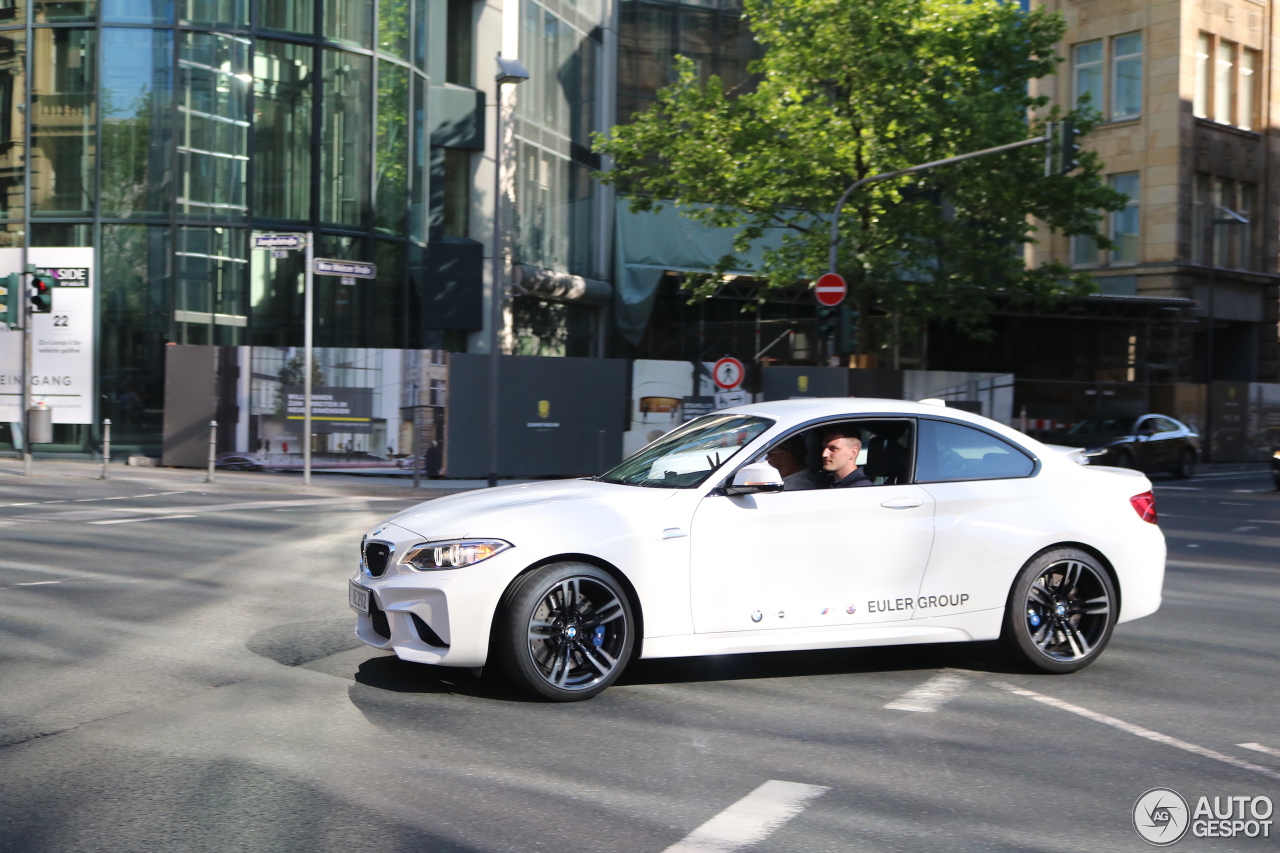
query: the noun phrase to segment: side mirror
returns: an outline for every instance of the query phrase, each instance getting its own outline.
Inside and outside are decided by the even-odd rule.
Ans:
[[[757,462],[743,467],[736,472],[730,485],[725,487],[726,493],[730,495],[741,495],[759,492],[779,492],[783,490],[784,486],[781,474],[772,466],[765,462]]]

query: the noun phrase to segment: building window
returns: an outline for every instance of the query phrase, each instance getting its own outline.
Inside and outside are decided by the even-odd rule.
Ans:
[[[1110,260],[1113,265],[1134,264],[1139,261],[1139,228],[1140,224],[1139,205],[1140,180],[1138,171],[1113,175],[1109,179],[1110,186],[1115,190],[1128,196],[1128,200],[1124,208],[1111,214],[1110,237],[1113,243]]]
[[[1257,206],[1257,184],[1240,182],[1203,173],[1196,173],[1193,186],[1193,216],[1192,259],[1194,263],[1237,269],[1255,270],[1259,268],[1255,251],[1258,242],[1259,224],[1256,220]],[[1209,242],[1213,239],[1212,263],[1209,254]],[[1232,213],[1249,220],[1247,224],[1236,219]]]
[[[1211,71],[1210,66],[1211,37],[1207,34],[1201,33],[1198,37],[1195,61],[1195,75],[1193,101],[1193,112],[1196,117],[1208,118]]]
[[[1073,52],[1075,93],[1074,104],[1077,109],[1086,104],[1093,109],[1099,111],[1103,110],[1103,42],[1100,40],[1074,46]]]
[[[1237,113],[1237,125],[1241,128],[1247,130],[1253,130],[1256,125],[1256,80],[1255,73],[1259,65],[1258,58],[1258,51],[1246,49],[1241,51],[1240,58]]]
[[[467,87],[474,86],[473,58],[474,25],[472,0],[449,0],[447,7],[446,82]]]
[[[1113,77],[1112,104],[1111,115],[1112,119],[1126,119],[1141,115],[1142,89],[1142,33],[1134,33],[1115,38],[1112,43],[1113,51],[1112,69]]]
[[[1078,267],[1096,267],[1099,263],[1100,253],[1098,244],[1094,239],[1086,235],[1073,235],[1071,239],[1071,253],[1072,265]]]
[[[1218,43],[1216,53],[1213,116],[1215,121],[1225,124],[1232,124],[1232,112],[1235,90],[1234,72],[1236,44],[1223,40]]]

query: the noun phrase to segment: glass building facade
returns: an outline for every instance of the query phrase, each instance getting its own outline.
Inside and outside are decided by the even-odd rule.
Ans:
[[[254,232],[311,231],[317,256],[377,262],[378,279],[352,287],[333,277],[316,276],[316,346],[356,347],[440,346],[440,340],[424,341],[418,318],[431,224],[431,171],[428,123],[430,0],[0,0],[0,246],[94,246],[97,250],[99,418],[112,418],[118,444],[157,444],[161,427],[165,343],[288,346],[302,344],[303,255],[249,250]]]

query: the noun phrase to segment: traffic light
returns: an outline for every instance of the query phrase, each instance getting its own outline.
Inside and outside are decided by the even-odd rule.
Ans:
[[[50,313],[52,309],[52,289],[54,281],[53,277],[47,274],[35,273],[32,277],[30,293],[30,309],[32,313]]]
[[[19,295],[21,278],[20,274],[14,273],[0,280],[0,325],[12,325],[16,323],[16,303],[11,310],[10,303]]]
[[[838,329],[839,313],[838,309],[829,307],[823,307],[819,309],[819,320],[818,325],[820,338],[825,339],[834,335]]]
[[[1079,154],[1081,147],[1078,140],[1080,133],[1075,127],[1072,120],[1068,119],[1061,122],[1059,128],[1060,174],[1066,175],[1075,170],[1079,165]]]

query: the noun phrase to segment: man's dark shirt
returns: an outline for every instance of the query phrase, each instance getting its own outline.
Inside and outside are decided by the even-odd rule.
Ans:
[[[830,488],[842,488],[868,486],[874,485],[873,481],[866,475],[862,467],[857,467],[851,473],[844,477],[831,483]]]

